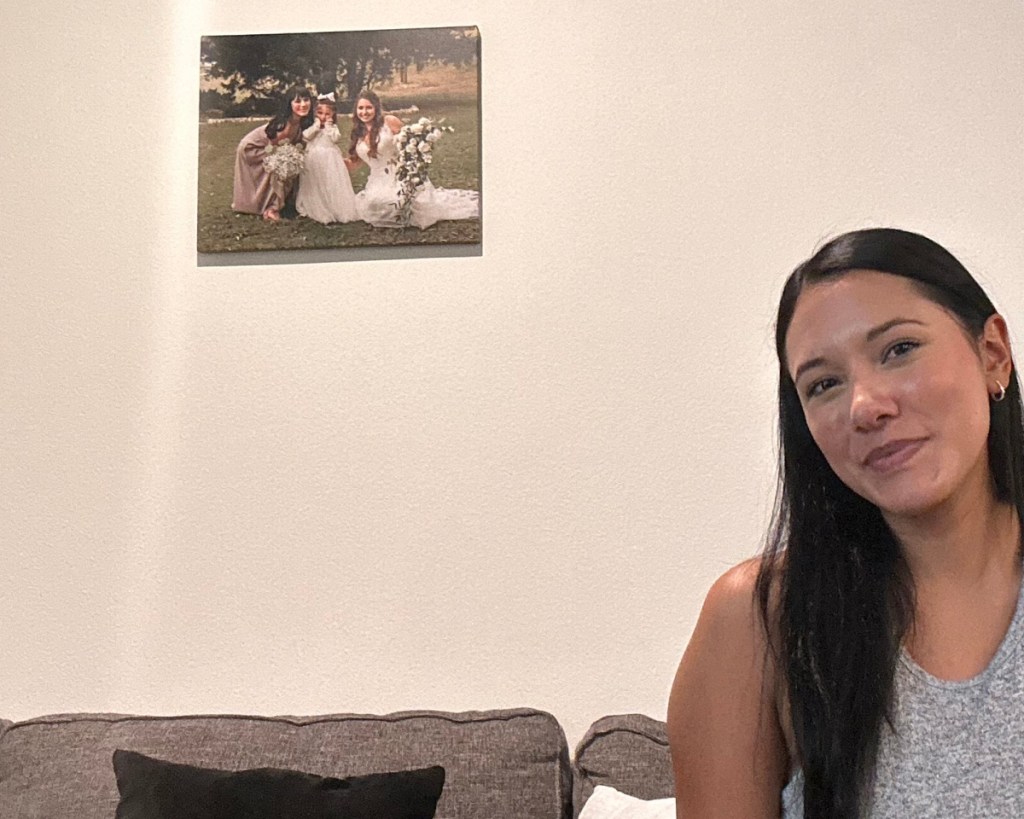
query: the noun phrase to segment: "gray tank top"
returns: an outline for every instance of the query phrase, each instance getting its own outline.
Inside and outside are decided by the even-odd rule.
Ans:
[[[973,679],[945,682],[926,672],[903,651],[896,671],[894,720],[897,730],[895,734],[883,724],[873,795],[866,816],[872,819],[923,819],[934,817],[965,819],[1004,819],[1024,817],[1024,593],[1020,595],[1009,629],[988,667]],[[783,819],[803,819],[803,779],[798,770],[782,792]]]

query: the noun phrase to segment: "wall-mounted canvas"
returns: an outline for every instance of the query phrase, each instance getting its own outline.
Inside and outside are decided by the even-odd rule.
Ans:
[[[290,250],[481,246],[480,36],[476,26],[438,28],[277,34],[211,35],[202,37],[200,60],[197,249],[201,259],[229,259],[221,254]]]

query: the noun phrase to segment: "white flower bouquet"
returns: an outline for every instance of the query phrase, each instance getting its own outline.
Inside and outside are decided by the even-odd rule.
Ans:
[[[266,171],[283,182],[296,177],[300,174],[304,166],[304,151],[302,146],[287,142],[278,145],[270,144],[263,159],[263,165]]]
[[[443,125],[443,119],[438,121],[422,116],[417,122],[404,125],[396,136],[397,156],[395,160],[395,175],[399,188],[398,207],[400,220],[404,225],[410,222],[412,202],[417,191],[425,185],[429,179],[429,167],[433,159],[433,146],[444,133],[454,131],[453,127]]]

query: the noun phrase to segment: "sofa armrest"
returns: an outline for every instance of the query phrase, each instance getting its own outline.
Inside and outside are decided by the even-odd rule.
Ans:
[[[580,810],[598,785],[605,785],[638,798],[648,800],[674,796],[674,782],[665,723],[641,714],[624,714],[603,717],[591,725],[577,746],[573,763],[574,816],[578,817]]]

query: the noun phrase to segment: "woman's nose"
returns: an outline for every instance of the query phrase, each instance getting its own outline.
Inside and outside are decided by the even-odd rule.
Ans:
[[[851,393],[850,418],[855,427],[873,430],[898,413],[898,405],[892,389],[885,379],[875,378],[860,378],[853,382]]]

